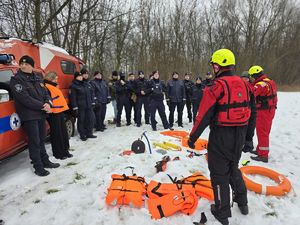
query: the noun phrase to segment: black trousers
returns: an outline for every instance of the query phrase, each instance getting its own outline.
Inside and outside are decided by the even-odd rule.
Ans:
[[[144,106],[145,116],[145,123],[148,124],[149,122],[150,115],[149,104],[149,98],[145,96],[139,96],[137,97],[136,108],[136,122],[139,126],[141,123],[142,113],[141,115],[142,106]]]
[[[117,124],[121,124],[121,117],[123,108],[125,108],[126,120],[126,121],[128,124],[131,123],[131,110],[130,99],[128,97],[124,96],[122,97],[117,99],[117,120]]]
[[[241,155],[243,145],[245,141],[247,126],[237,127],[227,127],[215,126],[211,128],[208,143],[208,164],[215,200],[216,212],[220,218],[226,218],[231,217],[230,202],[230,185],[234,194],[234,201],[238,203],[238,205],[242,206],[247,204],[247,191],[240,171],[238,165]]]
[[[100,103],[100,106],[98,107],[94,110],[95,116],[95,127],[96,129],[100,129],[105,127],[104,122],[106,114],[107,106],[107,104],[105,103]]]
[[[49,157],[46,151],[45,146],[46,129],[45,126],[45,119],[38,119],[40,120],[35,120],[27,121],[23,122],[23,126],[28,137],[28,141],[29,155],[31,162],[36,170],[40,169],[44,167],[43,164],[49,162]]]
[[[80,137],[84,137],[90,135],[92,135],[93,131],[94,124],[95,120],[95,116],[92,108],[79,108],[78,114],[77,129],[79,133]]]
[[[137,123],[137,119],[135,118],[137,118],[136,111],[136,102],[134,102],[131,98],[129,102],[130,102],[130,117],[131,119],[132,112],[133,110],[133,118],[135,123]]]
[[[169,105],[169,123],[171,127],[173,126],[174,122],[174,113],[176,107],[177,109],[177,116],[178,126],[182,126],[182,119],[184,104],[183,102],[170,102]]]
[[[156,109],[158,112],[162,122],[165,129],[169,128],[169,123],[168,123],[165,111],[165,107],[163,101],[164,100],[157,100],[151,99],[150,105],[151,107],[150,111],[151,117],[151,123],[152,129],[156,129],[157,120],[156,122],[155,117]]]
[[[47,120],[50,126],[50,136],[53,155],[55,158],[60,159],[67,156],[69,152],[69,147],[70,147],[69,143],[69,139],[65,122],[64,113],[51,113],[47,119]]]
[[[191,101],[187,99],[186,104],[184,105],[186,105],[189,122],[190,121],[192,120],[192,102]]]
[[[195,124],[195,120],[198,110],[199,106],[199,102],[193,102],[193,121]]]

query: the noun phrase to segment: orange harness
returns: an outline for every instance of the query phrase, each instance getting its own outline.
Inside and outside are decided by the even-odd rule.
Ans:
[[[144,203],[144,199],[143,196],[146,192],[146,188],[145,181],[143,177],[133,176],[127,176],[124,174],[122,175],[114,174],[110,177],[112,177],[112,182],[109,188],[108,189],[108,193],[106,197],[106,204],[111,205],[129,205],[135,207],[142,207]]]

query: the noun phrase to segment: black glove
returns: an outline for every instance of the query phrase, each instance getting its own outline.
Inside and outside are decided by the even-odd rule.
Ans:
[[[195,144],[196,143],[192,142],[189,138],[187,143],[190,148],[193,149],[195,148]]]
[[[72,116],[77,118],[78,116],[78,109],[77,109],[75,110],[74,110],[71,112]]]

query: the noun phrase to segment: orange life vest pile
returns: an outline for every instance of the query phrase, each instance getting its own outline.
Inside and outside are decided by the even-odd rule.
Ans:
[[[199,172],[180,180],[174,179],[170,177],[173,183],[162,183],[151,180],[149,184],[146,184],[144,178],[137,176],[131,176],[112,174],[112,183],[108,189],[108,193],[106,197],[106,204],[113,205],[129,205],[135,207],[142,207],[145,200],[145,193],[149,197],[148,202],[148,209],[153,219],[158,219],[170,216],[177,212],[181,212],[187,215],[191,215],[195,211],[198,204],[198,197],[202,197],[212,201],[214,198],[210,180]]]

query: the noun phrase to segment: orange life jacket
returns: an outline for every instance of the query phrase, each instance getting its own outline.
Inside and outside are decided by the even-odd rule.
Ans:
[[[124,174],[122,175],[114,174],[110,177],[112,177],[112,182],[109,188],[108,189],[108,193],[106,197],[106,204],[111,205],[129,205],[135,207],[139,207],[143,206],[144,202],[144,200],[143,196],[146,192],[145,181],[143,177],[133,176],[127,176]]]
[[[196,209],[198,204],[198,198],[195,193],[194,190],[183,190],[181,191],[176,191],[158,198],[149,199],[148,202],[148,208],[151,215],[153,219],[159,219],[163,217],[167,217],[174,214],[179,211],[180,211],[187,215],[191,215]]]
[[[250,107],[250,103],[249,90],[247,84],[238,76],[225,76],[220,78],[215,79],[215,81],[221,84],[223,88],[224,92],[223,96],[220,97],[217,102],[217,107],[216,124],[222,126],[242,126],[247,125],[250,117],[251,112]]]
[[[51,109],[53,113],[59,113],[68,110],[69,108],[65,99],[61,91],[61,90],[54,86],[46,83],[45,85],[46,87],[50,92],[52,103],[52,107]]]

